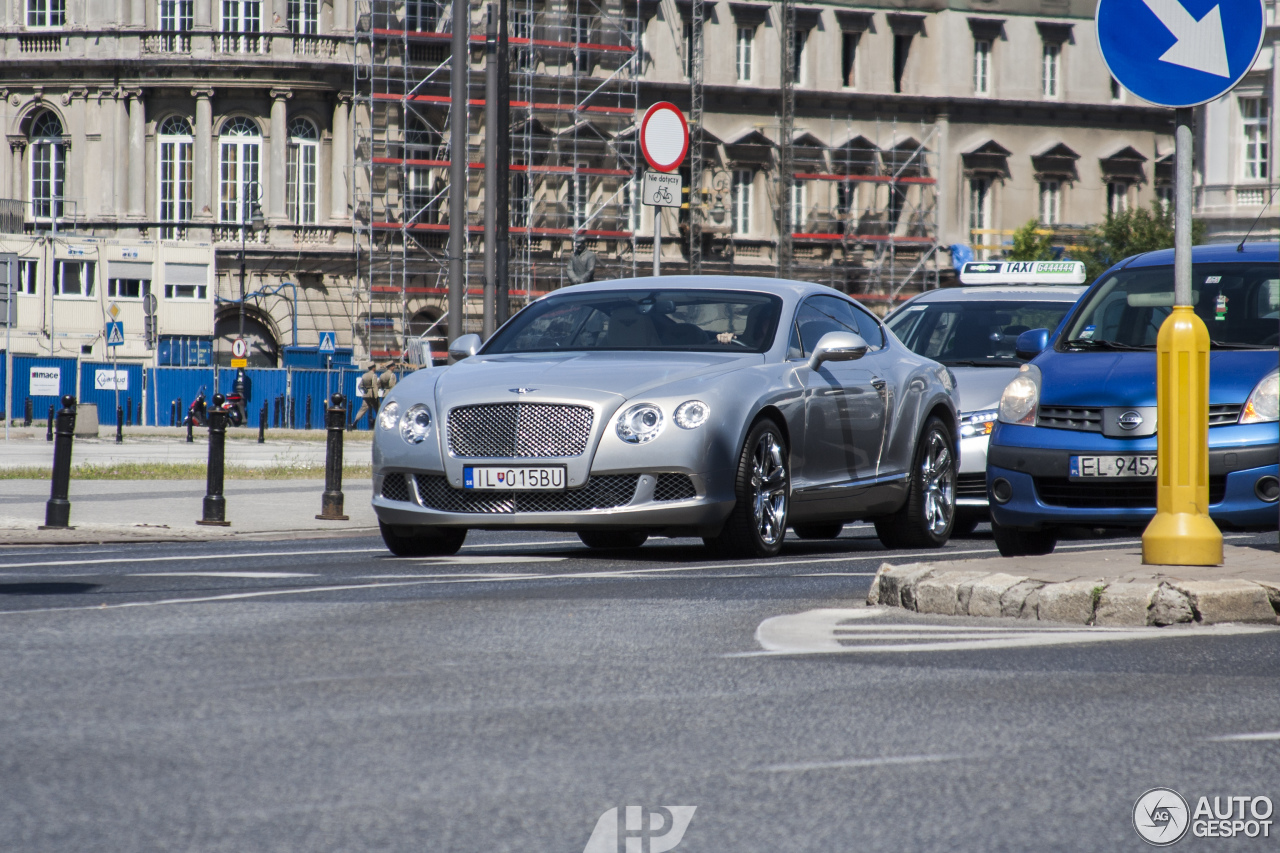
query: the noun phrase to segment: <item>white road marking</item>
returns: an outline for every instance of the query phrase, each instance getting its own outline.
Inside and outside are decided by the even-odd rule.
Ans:
[[[152,573],[136,573],[127,575],[127,577],[197,577],[254,579],[297,578],[317,577],[320,575],[307,573],[273,572],[154,572]]]
[[[837,653],[890,653],[989,650],[1166,638],[1252,634],[1278,630],[1271,626],[1219,625],[1182,629],[1136,627],[1132,628],[1094,628],[1048,627],[1029,629],[998,625],[994,626],[905,625],[863,624],[864,620],[887,614],[887,609],[845,609],[831,608],[773,617],[758,625],[755,638],[764,651],[733,653],[728,657]]]
[[[1254,741],[1267,741],[1280,740],[1280,731],[1272,732],[1246,733],[1211,737],[1206,740],[1213,742],[1231,742]]]
[[[205,560],[230,560],[265,557],[328,555],[335,555],[386,552],[386,548],[368,548],[343,550],[331,549],[295,551],[238,553],[224,551],[211,554],[183,555],[154,557],[129,557],[86,560],[65,560],[19,563],[0,563],[0,570],[53,566],[80,566],[128,563],[173,562]]]
[[[840,769],[919,764],[972,759],[974,756],[938,754],[938,755],[892,756],[831,761],[773,765],[761,769],[766,772],[802,772]]]

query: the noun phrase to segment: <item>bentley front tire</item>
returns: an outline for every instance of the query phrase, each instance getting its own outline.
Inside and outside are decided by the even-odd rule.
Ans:
[[[633,549],[641,547],[648,540],[648,533],[643,531],[609,531],[579,531],[577,535],[588,548],[602,550],[614,550]]]
[[[749,432],[741,450],[735,478],[736,502],[719,535],[713,538],[704,538],[705,543],[715,556],[729,558],[772,557],[780,552],[786,531],[790,492],[789,455],[781,429],[773,420],[765,418],[757,422]]]
[[[464,543],[467,533],[465,528],[418,527],[390,525],[380,521],[379,528],[385,544],[394,555],[401,557],[449,556],[457,553]]]
[[[940,419],[932,417],[926,423],[916,450],[910,477],[907,500],[896,513],[875,520],[876,533],[884,546],[893,549],[922,549],[943,547],[950,536],[955,514],[956,459],[952,434]]]

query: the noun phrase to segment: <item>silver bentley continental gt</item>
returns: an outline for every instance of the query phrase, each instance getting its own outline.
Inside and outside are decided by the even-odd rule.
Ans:
[[[955,390],[947,368],[913,353],[858,304],[826,286],[764,278],[672,276],[608,281],[564,288],[524,308],[483,344],[477,335],[463,335],[449,347],[455,363],[418,372],[400,382],[383,403],[373,442],[373,504],[387,548],[401,556],[453,554],[472,528],[574,531],[589,548],[636,548],[650,536],[699,536],[718,556],[763,557],[778,554],[789,526],[802,539],[835,538],[846,521],[870,519],[887,547],[943,546],[953,525],[958,454]]]

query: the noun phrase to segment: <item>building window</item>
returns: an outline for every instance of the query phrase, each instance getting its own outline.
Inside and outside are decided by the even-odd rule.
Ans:
[[[51,27],[61,27],[65,25],[65,0],[26,0],[27,8],[27,26],[44,28]]]
[[[533,25],[533,13],[525,11],[513,11],[510,18],[511,24],[509,36],[513,55],[511,66],[512,71],[532,71],[534,67],[533,59],[534,55],[534,47],[532,43]]]
[[[164,224],[161,229],[161,239],[180,239],[179,230],[174,224],[190,222],[192,215],[192,153],[194,140],[190,123],[185,117],[171,116],[161,122],[159,133],[159,219]]]
[[[984,95],[990,94],[990,66],[992,43],[990,39],[977,39],[974,43],[973,78],[973,89],[975,94]]]
[[[290,32],[303,35],[314,35],[318,33],[319,15],[319,0],[288,0],[287,16]]]
[[[1113,76],[1110,80],[1110,95],[1112,102],[1120,102],[1122,99],[1123,91],[1118,81]]]
[[[1060,81],[1061,47],[1060,43],[1045,43],[1043,47],[1042,64],[1042,95],[1047,98],[1058,98],[1060,93]]]
[[[160,30],[167,32],[189,32],[193,27],[193,0],[160,0],[159,11]]]
[[[842,85],[849,87],[855,87],[857,82],[856,59],[860,33],[854,32],[842,32],[842,39],[841,64]]]
[[[1242,161],[1243,167],[1242,178],[1247,179],[1267,179],[1269,175],[1269,102],[1266,97],[1242,97],[1238,99],[1242,123]]]
[[[843,181],[837,184],[837,190],[836,207],[838,216],[842,219],[852,222],[856,217],[856,204],[857,184],[850,181]]]
[[[47,110],[38,114],[32,122],[30,133],[30,195],[33,219],[37,222],[50,222],[60,219],[63,215],[66,155],[62,124],[55,114]]]
[[[293,224],[315,224],[317,220],[316,209],[318,149],[319,135],[315,125],[306,119],[296,118],[289,123],[286,171],[286,213]]]
[[[736,53],[736,59],[737,81],[747,83],[753,80],[753,53],[756,28],[742,26],[737,28]]]
[[[903,90],[903,82],[912,39],[912,35],[895,34],[893,46],[893,70],[894,92],[900,94]]]
[[[530,193],[531,185],[526,171],[513,171],[511,177],[510,204],[512,215],[512,225],[521,228],[529,228],[531,220],[531,197]],[[517,163],[512,166],[524,166]]]
[[[261,194],[259,183],[259,172],[261,137],[257,124],[247,117],[234,117],[225,124],[220,135],[220,191],[219,222],[239,224],[248,222],[250,217],[250,205],[256,202]]]
[[[799,86],[805,82],[804,67],[804,54],[809,32],[798,28],[793,32],[792,53],[792,70],[794,83]]]
[[[799,181],[794,181],[791,186],[790,203],[790,225],[792,233],[803,232],[806,218],[806,183]]]
[[[108,297],[123,299],[140,299],[150,291],[150,281],[145,279],[131,279],[113,278],[108,280]]]
[[[440,9],[437,0],[406,0],[405,13],[406,30],[418,32],[433,32],[437,30],[440,22]],[[510,35],[515,36],[514,32]]]
[[[1120,181],[1110,181],[1107,185],[1107,210],[1110,215],[1116,215],[1126,212],[1129,208],[1129,183]]]
[[[582,46],[592,42],[591,30],[591,20],[586,16],[580,15],[573,18],[573,32],[572,37],[575,44],[575,70],[581,74],[589,74],[591,70],[591,52],[587,49]]]
[[[693,27],[691,21],[686,20],[683,25],[683,41],[684,73],[686,78],[692,78],[693,74]]]
[[[54,281],[55,295],[65,297],[91,298],[95,295],[96,263],[91,261],[86,262],[54,260]]]
[[[574,230],[579,230],[585,227],[589,217],[590,187],[589,176],[578,174],[570,177],[568,181],[568,204]],[[577,167],[583,169],[590,168],[588,163],[579,163]]]
[[[258,52],[264,47],[260,37],[262,0],[222,0],[219,29],[221,33],[221,49],[226,52]]]
[[[1061,182],[1057,180],[1046,180],[1039,183],[1039,222],[1046,226],[1055,226],[1061,223]]]
[[[413,167],[406,169],[405,208],[406,221],[412,223],[440,224],[441,218],[442,185],[436,180],[430,168]]]
[[[1172,210],[1174,198],[1174,187],[1170,184],[1165,183],[1155,185],[1155,192],[1157,200],[1163,210],[1168,211]]]
[[[36,295],[38,291],[38,260],[28,260],[20,259],[18,272],[17,293],[28,295]]]
[[[207,285],[181,284],[166,284],[164,288],[165,299],[184,299],[205,300],[207,292]]]
[[[969,180],[969,226],[977,256],[985,260],[989,254],[989,250],[983,246],[989,242],[992,225],[991,182],[989,178],[975,177]]]
[[[751,170],[734,170],[731,186],[731,228],[734,235],[741,236],[748,236],[751,231],[751,217],[752,187],[754,175]]]
[[[622,186],[622,198],[623,214],[625,219],[627,230],[633,234],[639,231],[640,225],[641,206],[639,202],[640,193],[638,181],[633,177]]]

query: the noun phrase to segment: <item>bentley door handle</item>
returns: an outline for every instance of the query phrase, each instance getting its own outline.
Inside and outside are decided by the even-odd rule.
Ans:
[[[879,391],[883,391],[886,386],[886,381],[878,378],[874,378],[870,381],[872,386]]]

